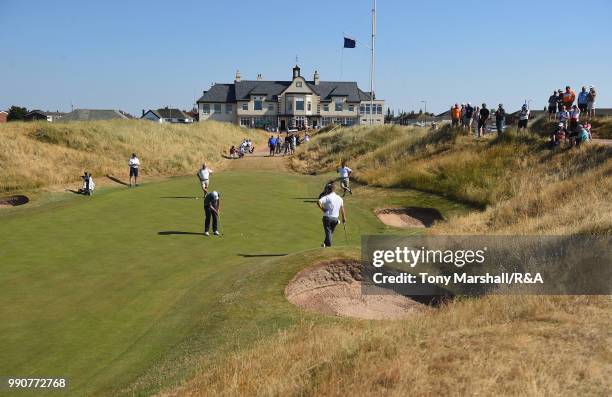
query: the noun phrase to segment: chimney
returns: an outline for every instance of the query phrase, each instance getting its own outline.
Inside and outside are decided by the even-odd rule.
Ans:
[[[146,112],[145,113],[145,109],[142,109],[142,116],[144,116]]]
[[[293,76],[294,80],[295,78],[300,77],[300,68],[297,64],[293,69]]]
[[[261,74],[258,74],[257,77],[257,81],[261,81],[263,79]]]
[[[234,82],[236,83],[241,81],[241,77],[239,69],[238,71],[237,69]]]
[[[315,70],[313,79],[314,81],[314,85],[319,85],[320,81],[320,79],[319,74],[317,70]]]

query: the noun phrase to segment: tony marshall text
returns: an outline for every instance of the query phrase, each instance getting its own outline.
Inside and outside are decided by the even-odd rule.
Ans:
[[[455,273],[452,275],[431,275],[428,273],[420,273],[416,274],[402,273],[391,275],[385,275],[382,273],[373,273],[373,280],[375,284],[408,284],[425,283],[443,285],[447,286],[452,283],[457,284],[531,284],[539,283],[543,285],[543,279],[540,273],[518,273],[500,273],[495,275],[488,273],[481,275],[469,275],[465,273]]]

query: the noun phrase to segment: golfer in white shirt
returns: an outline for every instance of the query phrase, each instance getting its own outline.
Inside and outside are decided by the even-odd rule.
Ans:
[[[345,196],[347,191],[352,195],[352,191],[349,186],[349,178],[352,172],[352,168],[351,170],[344,161],[341,166],[338,170],[338,172],[340,175],[341,186],[343,190],[343,197]]]
[[[339,222],[338,219],[341,212],[342,216],[342,222],[346,224],[346,216],[342,198],[335,193],[335,184],[330,184],[330,193],[320,198],[317,204],[323,213],[322,221],[324,230],[325,238],[324,242],[322,243],[322,247],[332,247],[332,240],[335,229]]]
[[[205,196],[208,192],[209,180],[210,175],[213,171],[213,170],[207,167],[205,163],[202,163],[202,168],[198,171],[197,175],[200,181],[202,189]]]
[[[132,155],[128,162],[128,163],[130,170],[129,176],[130,188],[132,185],[132,177],[134,178],[134,182],[135,186],[138,186],[137,180],[138,178],[140,162],[136,154],[132,152]]]

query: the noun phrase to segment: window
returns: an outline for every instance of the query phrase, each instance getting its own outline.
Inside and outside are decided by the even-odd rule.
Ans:
[[[302,98],[296,98],[295,106],[295,110],[298,111],[304,111],[304,99]]]
[[[365,112],[366,114],[370,114],[370,104],[366,104],[365,107]]]
[[[296,82],[296,87],[302,87],[302,82]]]
[[[323,105],[323,109],[325,112],[329,112],[329,103],[328,105],[327,103]]]
[[[336,100],[335,103],[335,111],[342,111],[343,109],[343,104],[342,100]]]
[[[254,102],[254,109],[255,111],[259,111],[263,109],[263,103],[261,99],[255,99]]]
[[[268,107],[267,105],[268,111],[274,111],[275,109],[274,103],[268,103]]]
[[[251,123],[251,120],[252,119],[243,117],[243,118],[240,119],[240,125],[246,127],[250,127]]]
[[[286,109],[287,113],[293,112],[292,111],[292,103],[291,99],[287,99],[286,102]]]
[[[350,104],[348,107],[348,110],[351,112],[355,111],[354,110],[354,105]]]
[[[376,108],[377,109],[376,112],[378,114],[382,114],[383,110],[382,109],[382,104],[378,104]]]
[[[307,110],[310,111],[312,110],[312,105],[310,101],[308,102],[307,103]]]
[[[221,104],[219,103],[215,103],[213,106],[213,113],[221,113]]]
[[[202,110],[203,114],[210,114],[210,105],[208,104],[203,104],[202,106]]]
[[[347,118],[346,121],[346,125],[349,126],[353,126],[355,123],[355,118]]]
[[[244,111],[248,111],[248,103],[243,103],[242,106],[242,110]]]
[[[231,104],[226,104],[225,106],[225,110],[226,114],[231,114],[233,110],[233,105]]]
[[[323,117],[321,123],[322,127],[328,126],[331,122],[331,118],[327,117]]]
[[[362,103],[360,106],[360,113],[361,115],[365,114],[365,107]]]

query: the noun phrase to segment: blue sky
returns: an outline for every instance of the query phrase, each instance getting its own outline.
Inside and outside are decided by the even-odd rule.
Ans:
[[[359,44],[369,42],[371,0],[243,1],[79,1],[73,0],[39,1],[0,0],[0,39],[3,44],[0,54],[0,109],[14,104],[48,110],[69,110],[71,101],[80,108],[118,108],[139,115],[141,109],[168,106],[189,108],[212,82],[231,82],[237,68],[245,79],[254,79],[259,72],[267,79],[288,80],[297,54],[303,75],[310,77],[317,68],[323,80],[356,80],[363,89],[369,89],[369,51]],[[552,89],[593,84],[599,91],[599,107],[612,107],[612,28],[609,19],[612,14],[612,0],[455,1],[439,0],[418,1],[378,0],[376,93],[393,109],[418,110],[427,99],[429,111],[442,112],[455,102],[504,103],[508,109],[515,109],[526,99],[533,99],[532,107],[542,109]],[[357,38],[358,48],[345,51],[341,77],[342,33]]]

